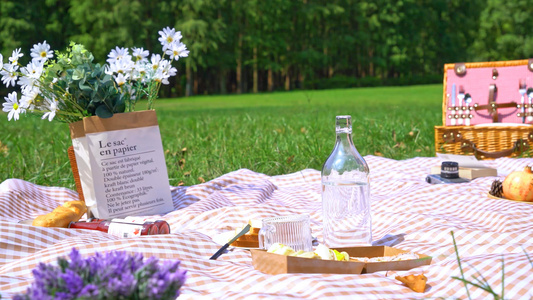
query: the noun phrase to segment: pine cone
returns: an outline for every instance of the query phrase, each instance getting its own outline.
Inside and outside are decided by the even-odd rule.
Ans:
[[[503,198],[503,189],[502,182],[499,180],[494,180],[491,186],[491,188],[489,192],[491,195],[496,197]]]

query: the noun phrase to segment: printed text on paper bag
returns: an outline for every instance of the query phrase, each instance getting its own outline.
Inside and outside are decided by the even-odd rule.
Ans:
[[[132,212],[142,210],[148,206],[153,206],[165,202],[162,198],[149,199],[141,201],[140,199],[145,198],[153,190],[153,186],[142,184],[148,182],[144,178],[158,173],[160,169],[151,166],[154,164],[153,158],[142,159],[142,155],[147,153],[124,155],[125,152],[136,150],[136,146],[127,146],[128,151],[123,148],[114,148],[113,152],[118,149],[119,153],[125,156],[120,157],[114,157],[103,160],[101,162],[107,207],[109,214],[115,214],[124,211]],[[109,152],[108,155],[116,156],[115,153]]]
[[[100,156],[104,156],[113,154],[113,156],[116,156],[120,154],[125,154],[128,152],[138,150],[136,149],[137,145],[133,145],[133,146],[125,144],[126,138],[125,139],[111,142],[104,143],[100,139],[99,143],[100,149],[102,149],[106,148],[105,150],[101,150],[100,152]],[[107,148],[111,148],[112,149],[107,149]]]

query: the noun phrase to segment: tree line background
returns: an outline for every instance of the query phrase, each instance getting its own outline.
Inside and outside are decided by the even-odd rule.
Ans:
[[[337,88],[346,87],[417,84],[441,82],[444,63],[520,59],[533,57],[533,35],[529,34],[533,23],[533,0],[384,0],[366,1],[344,0],[189,0],[0,0],[0,50],[6,62],[14,48],[22,48],[27,61],[32,45],[45,40],[56,50],[63,50],[71,40],[83,44],[95,55],[97,61],[104,62],[109,51],[116,47],[143,47],[151,52],[161,53],[157,32],[168,25],[182,32],[184,41],[191,52],[189,57],[178,61],[178,76],[161,91],[163,97],[204,94],[249,93],[280,90]],[[1,94],[8,92],[2,84]]]

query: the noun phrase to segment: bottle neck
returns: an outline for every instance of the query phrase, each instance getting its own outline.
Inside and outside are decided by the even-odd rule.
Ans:
[[[335,129],[336,133],[336,147],[339,147],[347,149],[353,145],[352,138],[351,133],[352,135],[352,131],[351,116],[337,116]]]
[[[349,149],[352,147],[354,147],[351,133],[342,131],[341,132],[337,131],[336,134],[336,148],[345,149]]]

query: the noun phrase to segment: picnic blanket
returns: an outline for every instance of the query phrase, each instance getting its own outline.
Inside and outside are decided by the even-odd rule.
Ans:
[[[181,268],[187,269],[187,280],[180,296],[186,299],[247,299],[251,298],[272,299],[325,299],[407,299],[442,297],[467,298],[467,293],[461,281],[451,278],[460,275],[450,231],[454,232],[466,279],[483,277],[497,293],[501,293],[503,260],[505,297],[511,299],[532,298],[533,265],[526,255],[533,259],[533,204],[490,198],[487,193],[495,177],[478,178],[468,183],[431,185],[424,181],[432,166],[441,165],[438,158],[416,158],[398,161],[375,156],[365,156],[371,171],[371,184],[373,244],[390,246],[433,256],[431,265],[407,271],[394,271],[357,275],[317,274],[292,274],[266,275],[254,269],[250,252],[246,249],[232,248],[215,261],[208,258],[221,247],[212,239],[217,235],[243,225],[250,219],[298,213],[310,214],[313,235],[322,240],[322,221],[319,171],[310,169],[279,176],[269,176],[244,169],[237,170],[205,183],[193,186],[171,187],[175,211],[156,217],[169,221],[172,234],[125,239],[90,230],[35,227],[17,223],[50,211],[65,201],[77,199],[77,193],[65,188],[40,186],[18,179],[5,179],[0,186],[0,293],[4,299],[25,291],[33,279],[31,271],[39,262],[55,262],[58,257],[67,255],[73,247],[78,248],[83,256],[114,250],[142,253],[146,257],[155,256],[163,260],[181,259]],[[497,168],[500,176],[533,164],[532,158],[503,158],[485,162],[489,166]],[[425,273],[428,285],[424,294],[415,293],[396,280],[394,276]],[[469,286],[469,294],[473,299],[494,298],[482,290]]]

